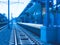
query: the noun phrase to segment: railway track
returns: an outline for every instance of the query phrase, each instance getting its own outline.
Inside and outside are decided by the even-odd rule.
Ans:
[[[14,24],[12,31],[10,41],[9,45],[41,45],[37,43],[34,39],[30,37],[31,36],[27,34],[21,29],[17,27],[19,26],[15,25]]]

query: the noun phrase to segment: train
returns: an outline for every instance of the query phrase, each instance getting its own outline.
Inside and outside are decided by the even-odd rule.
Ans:
[[[0,13],[0,27],[6,25],[8,22],[8,20],[6,16],[5,15],[5,14]]]
[[[42,28],[40,28],[40,30],[38,30],[37,29],[35,30],[35,29],[33,29],[31,26],[23,25],[19,24],[30,31],[32,31],[32,32],[34,31],[35,33],[40,35],[40,38],[43,42],[46,42],[46,43],[52,43],[57,45],[59,44],[60,45],[60,1],[58,0],[55,2],[56,4],[53,3],[54,2],[54,0],[41,0],[41,1],[36,0],[31,2],[32,2],[27,5],[26,9],[19,15],[19,17],[17,17],[17,22],[22,22],[22,23],[42,24],[43,26]],[[39,33],[38,32],[35,32],[37,30],[37,31],[41,31]],[[32,6],[29,7],[30,4],[32,4]],[[32,30],[31,29],[32,29]],[[39,33],[40,33],[40,34]]]

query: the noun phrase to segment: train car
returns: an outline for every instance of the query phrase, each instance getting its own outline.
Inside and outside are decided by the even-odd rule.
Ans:
[[[8,21],[6,16],[4,15],[6,14],[1,14],[0,12],[0,26],[2,26],[6,25]]]

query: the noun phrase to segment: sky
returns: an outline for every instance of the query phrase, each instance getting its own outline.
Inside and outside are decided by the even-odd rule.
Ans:
[[[54,5],[55,5],[57,0],[54,0]]]
[[[10,20],[11,18],[11,14],[13,18],[18,17],[22,12],[31,0],[10,0]],[[7,6],[8,0],[0,0],[1,1],[3,2],[0,2],[0,13],[3,13],[1,14],[5,13],[8,18],[8,4]],[[13,3],[15,2],[21,2],[19,3]]]

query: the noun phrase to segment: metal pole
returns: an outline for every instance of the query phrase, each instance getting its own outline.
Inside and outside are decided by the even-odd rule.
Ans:
[[[8,28],[11,26],[9,26],[10,14],[10,0],[8,0]]]
[[[39,15],[41,15],[40,19],[41,17],[40,21],[41,19],[40,24],[43,24],[43,20],[42,11],[43,6],[42,8],[42,4],[41,0],[40,0],[39,5],[40,3],[40,10],[41,14]]]
[[[44,21],[45,19],[44,24],[45,26],[49,27],[49,0],[46,0],[45,5],[46,3],[46,13],[45,18]]]

